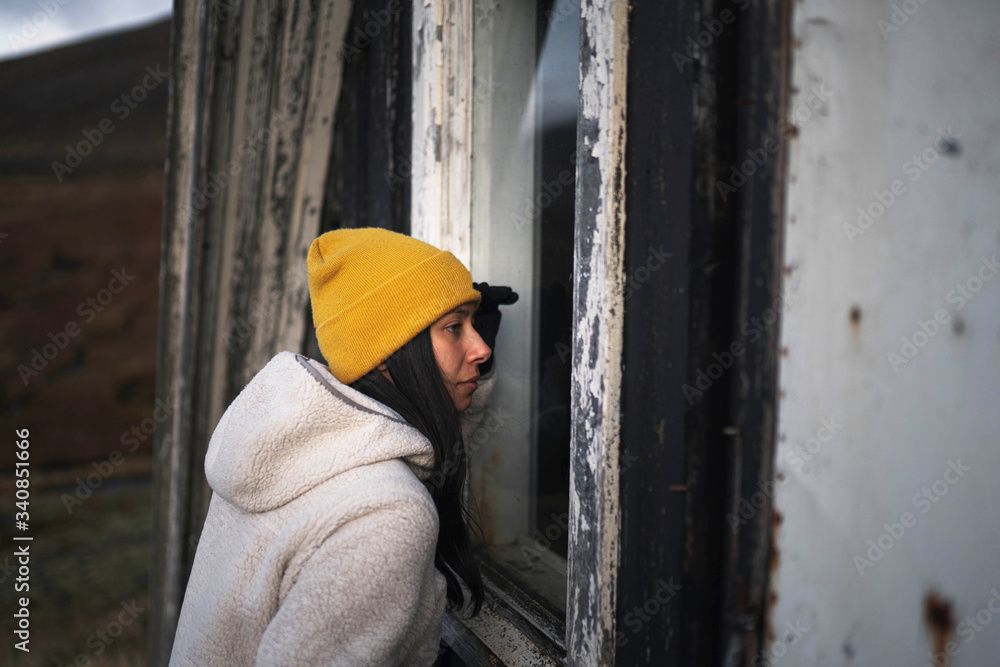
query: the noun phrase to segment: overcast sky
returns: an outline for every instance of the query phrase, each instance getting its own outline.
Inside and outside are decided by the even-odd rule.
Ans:
[[[103,33],[114,32],[166,18],[171,12],[173,0],[3,0],[0,4],[0,60],[20,57],[62,45],[91,38]]]

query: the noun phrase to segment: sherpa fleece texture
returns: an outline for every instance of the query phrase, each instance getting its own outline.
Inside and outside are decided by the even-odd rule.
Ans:
[[[431,665],[437,658],[446,593],[445,578],[433,566],[439,522],[435,506],[423,481],[429,479],[434,458],[430,442],[391,409],[340,383],[322,363],[282,351],[257,374],[224,413],[210,441],[205,468],[213,494],[184,599],[170,662],[170,666],[220,667],[290,665]]]

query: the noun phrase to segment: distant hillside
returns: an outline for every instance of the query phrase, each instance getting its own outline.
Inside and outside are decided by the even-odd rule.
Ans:
[[[0,64],[0,312],[0,430],[27,428],[32,432],[32,485],[38,484],[47,466],[70,482],[80,473],[71,467],[82,463],[88,475],[113,455],[125,456],[116,476],[150,470],[153,425],[159,271],[168,80],[156,81],[146,68],[165,73],[169,49],[169,23],[164,22]],[[65,160],[66,144],[77,146],[87,135],[100,142],[60,182],[50,163]],[[145,79],[151,90],[132,109],[123,98]],[[8,456],[0,461],[0,492],[13,460]],[[131,277],[113,283],[115,272]]]
[[[85,42],[14,60],[0,62],[0,97],[3,101],[3,112],[0,116],[0,174],[55,174],[52,164],[56,160],[73,170],[62,174],[64,179],[99,171],[163,166],[168,80],[162,75],[168,71],[169,19],[142,28],[116,33]],[[67,162],[67,144],[83,152],[98,141],[87,156],[81,156],[77,167]]]

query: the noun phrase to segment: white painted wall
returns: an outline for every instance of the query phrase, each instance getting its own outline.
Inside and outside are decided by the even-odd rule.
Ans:
[[[924,600],[933,591],[949,604],[956,627],[950,666],[994,665],[1000,655],[1000,274],[989,262],[1000,254],[1000,2],[989,0],[806,0],[793,6],[793,94],[789,108],[799,113],[800,134],[790,142],[785,230],[786,289],[798,297],[783,317],[781,343],[788,351],[781,359],[775,507],[784,518],[775,538],[780,557],[771,582],[777,601],[769,616],[775,635],[770,654],[778,665],[930,665],[935,638],[924,619]],[[858,206],[879,211],[877,191],[891,191],[895,180],[897,193],[865,230],[858,225]],[[800,105],[821,86],[830,94],[817,111]],[[925,336],[919,322],[933,322],[936,313],[947,321]],[[902,337],[920,344],[911,359],[904,356]],[[941,129],[953,146],[947,155],[938,139]],[[956,289],[960,284],[979,291],[965,299]],[[820,431],[824,418],[842,426]],[[852,325],[850,312],[856,306],[861,320]],[[882,555],[868,543],[882,539]],[[913,160],[926,152],[924,167]]]

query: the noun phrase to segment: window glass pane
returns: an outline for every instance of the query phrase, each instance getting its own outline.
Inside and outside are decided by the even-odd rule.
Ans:
[[[472,489],[479,507],[490,557],[543,603],[561,614],[565,611],[568,508],[572,293],[576,123],[578,94],[579,0],[493,2],[475,1],[471,269],[476,279],[511,286],[521,295],[518,303],[505,309],[496,351],[498,382],[490,402],[492,410],[469,441]]]

